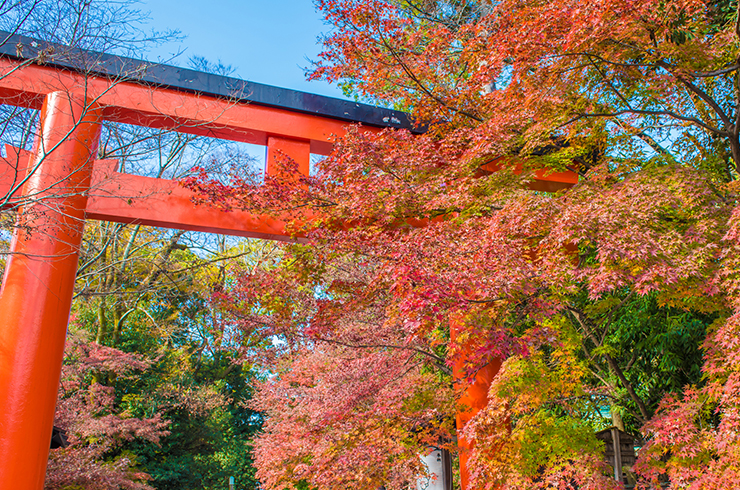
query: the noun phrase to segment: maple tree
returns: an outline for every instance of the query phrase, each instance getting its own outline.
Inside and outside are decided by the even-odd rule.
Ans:
[[[318,4],[334,27],[313,76],[343,83],[349,94],[409,111],[429,129],[421,136],[390,130],[374,134],[352,129],[310,178],[269,177],[262,187],[238,178],[229,186],[203,175],[186,183],[219,207],[266,211],[288,218],[309,243],[287,247],[282,257],[243,271],[236,287],[219,295],[246,336],[284,339],[272,347],[275,375],[261,383],[255,403],[269,418],[257,450],[258,473],[267,487],[344,488],[349,480],[403,489],[421,471],[418,455],[427,444],[448,445],[455,397],[448,365],[464,354],[470,375],[493,358],[506,359],[489,392],[489,405],[461,430],[475,445],[469,465],[475,488],[607,488],[618,484],[608,478],[593,430],[615,423],[647,438],[635,468],[644,488],[668,479],[673,488],[727,488],[737,479],[738,215],[736,182],[740,160],[738,93],[738,19],[736,2],[690,0],[523,2],[327,0]],[[530,189],[536,168],[578,170],[582,180],[568,191],[548,193]]]
[[[68,343],[60,390],[60,396],[55,415],[55,424],[64,432],[68,446],[51,451],[45,484],[45,488],[67,488],[73,485],[81,488],[108,489],[124,488],[139,489],[152,489],[146,482],[150,476],[135,469],[136,462],[132,455],[117,451],[127,441],[139,438],[158,443],[161,437],[167,434],[166,427],[170,424],[159,415],[140,418],[127,411],[116,410],[115,388],[99,382],[101,377],[125,378],[148,368],[150,363],[142,356],[86,342],[81,337],[73,337]]]

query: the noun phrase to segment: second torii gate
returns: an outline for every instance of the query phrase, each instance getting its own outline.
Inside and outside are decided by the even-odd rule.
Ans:
[[[267,146],[266,173],[275,173],[275,154],[282,153],[293,159],[301,172],[308,174],[311,153],[327,155],[331,150],[330,135],[343,135],[349,123],[362,123],[370,132],[385,127],[412,128],[405,113],[178,68],[96,53],[75,52],[76,57],[59,58],[48,64],[49,54],[66,50],[32,39],[11,35],[9,42],[0,47],[0,103],[40,109],[40,128],[33,151],[13,159],[9,148],[5,165],[0,161],[0,196],[29,200],[21,209],[0,293],[0,489],[39,490],[43,488],[63,353],[84,221],[95,219],[278,240],[290,239],[281,220],[239,211],[227,213],[192,203],[193,194],[173,181],[117,173],[115,161],[95,161],[102,120],[177,131]],[[538,175],[537,186],[543,190],[553,190],[574,184],[577,176],[570,172]],[[486,384],[494,373],[484,373],[470,391],[466,403],[474,407],[485,406]]]

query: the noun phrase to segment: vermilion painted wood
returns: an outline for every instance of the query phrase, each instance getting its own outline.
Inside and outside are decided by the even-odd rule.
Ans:
[[[548,170],[539,170],[535,172],[534,181],[530,183],[529,188],[537,191],[554,192],[571,187],[578,182],[578,174],[572,171],[555,172]],[[504,157],[499,157],[487,163],[481,167],[481,173],[486,174],[495,172],[504,168]],[[522,173],[522,164],[513,165],[515,175]]]
[[[31,157],[31,152],[19,149],[10,145],[5,145],[5,152],[8,157],[0,157],[0,200],[0,209],[4,209],[14,207],[22,195],[22,190],[26,175],[29,161]]]
[[[38,202],[23,207],[13,239],[12,253],[6,266],[0,298],[0,323],[2,330],[0,337],[0,486],[4,489],[43,489],[66,334],[84,222],[84,213],[90,179],[92,158],[96,152],[100,130],[98,113],[85,109],[85,99],[65,92],[53,92],[48,95],[41,111],[41,137],[36,145],[32,161],[35,171],[23,186],[23,194],[38,197]]]
[[[268,138],[267,144],[266,175],[277,175],[279,171],[279,167],[277,161],[282,155],[292,158],[296,164],[299,172],[304,175],[309,175],[310,167],[310,142],[272,136]]]
[[[283,221],[264,215],[258,215],[238,210],[227,212],[205,205],[198,205],[193,202],[195,194],[182,186],[176,181],[152,178],[115,172],[117,161],[96,161],[94,168],[90,195],[85,217],[92,219],[213,233],[217,233],[256,238],[287,241],[291,239]]]
[[[477,372],[474,380],[465,390],[462,396],[458,401],[458,410],[456,414],[456,427],[460,430],[478,413],[488,405],[488,393],[492,382],[501,367],[501,360],[492,361]],[[458,435],[459,461],[460,465],[462,490],[475,490],[470,485],[470,477],[468,469],[469,452],[474,447],[473,443]],[[465,379],[465,373],[462,366],[465,361],[461,360],[453,365],[453,377],[458,380]]]
[[[462,380],[466,379],[465,363],[467,355],[470,351],[463,348],[462,355],[453,361],[453,379],[455,379],[456,389],[462,389],[462,394],[458,401],[458,407],[456,415],[456,425],[458,433],[459,462],[460,466],[461,486],[462,490],[476,490],[470,486],[470,475],[468,469],[468,460],[474,445],[459,434],[468,422],[488,404],[488,393],[493,380],[501,368],[502,363],[500,359],[494,359],[485,366],[478,370],[472,383],[466,384]],[[451,323],[451,334],[453,341],[458,334],[460,327],[459,319],[452,318]]]
[[[268,136],[278,136],[300,140],[309,141],[312,154],[328,154],[332,147],[330,142],[332,135],[343,135],[348,122],[324,117],[257,105],[241,103],[163,88],[154,88],[128,81],[119,81],[98,77],[88,77],[75,73],[32,64],[18,69],[17,62],[0,57],[0,73],[8,73],[0,78],[0,100],[6,104],[39,108],[44,95],[53,91],[64,91],[82,94],[102,107],[104,119],[146,127],[172,129],[182,132],[254,144],[266,145]],[[378,131],[377,128],[365,127],[369,131]]]
[[[300,236],[294,238],[286,228],[285,221],[268,216],[237,210],[226,212],[207,205],[194,203],[195,193],[181,186],[177,181],[153,178],[116,172],[118,162],[114,160],[96,160],[93,165],[89,196],[84,216],[89,219],[172,228],[264,239],[287,241],[301,240]],[[6,164],[0,170],[0,196],[9,194],[22,180],[26,170],[30,153],[6,145],[6,152],[11,158],[0,159]],[[278,152],[293,159],[299,164],[299,171],[307,174],[310,161],[309,143],[272,137],[268,146],[268,173],[274,173],[274,159]],[[19,189],[8,201],[9,206],[20,201],[21,193]]]
[[[194,204],[195,194],[174,181],[120,173],[116,172],[117,162],[113,160],[99,160],[94,162],[90,195],[86,210],[86,217],[90,219],[226,234],[263,239],[290,240],[294,239],[285,227],[285,221],[273,217],[240,211],[225,212],[209,206]],[[308,174],[310,159],[310,142],[270,137],[267,152],[267,174],[275,174],[275,156],[281,152],[296,160],[302,174]],[[6,145],[6,153],[9,157],[1,160],[0,167],[0,196],[5,196],[22,181],[30,153]],[[539,190],[555,190],[566,184],[571,175],[551,174],[547,178],[561,178],[561,181],[538,181],[532,186]],[[408,220],[408,225],[425,226],[426,222],[422,220]],[[20,190],[13,197],[20,200]],[[8,204],[14,204],[11,197]]]

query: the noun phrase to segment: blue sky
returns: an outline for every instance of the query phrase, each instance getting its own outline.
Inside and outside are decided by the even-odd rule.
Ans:
[[[310,0],[141,0],[141,9],[151,13],[151,29],[177,29],[186,37],[180,42],[155,50],[147,56],[150,60],[169,59],[173,53],[179,50],[185,51],[172,64],[186,66],[190,56],[201,56],[213,62],[218,60],[235,68],[234,76],[247,80],[330,96],[344,98],[337,87],[323,82],[306,82],[303,68],[310,66],[310,59],[316,59],[321,48],[316,38],[330,31],[331,27],[326,25]]]

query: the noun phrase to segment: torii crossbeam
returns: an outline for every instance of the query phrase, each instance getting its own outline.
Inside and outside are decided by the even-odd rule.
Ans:
[[[281,220],[238,211],[228,213],[192,203],[193,194],[173,181],[117,173],[115,161],[95,161],[102,120],[177,131],[267,146],[267,174],[275,172],[274,157],[279,151],[295,160],[301,172],[308,174],[310,153],[327,155],[331,150],[330,136],[345,134],[347,124],[360,123],[370,132],[386,127],[413,128],[405,114],[396,111],[179,68],[98,53],[84,52],[0,32],[9,41],[0,48],[0,104],[41,109],[40,128],[32,153],[7,149],[5,162],[0,162],[0,197],[9,205],[24,199],[0,293],[0,489],[39,490],[43,488],[65,340],[84,221],[95,219],[278,240],[290,239]],[[577,176],[569,172],[539,175],[535,184],[545,191],[573,185]]]

